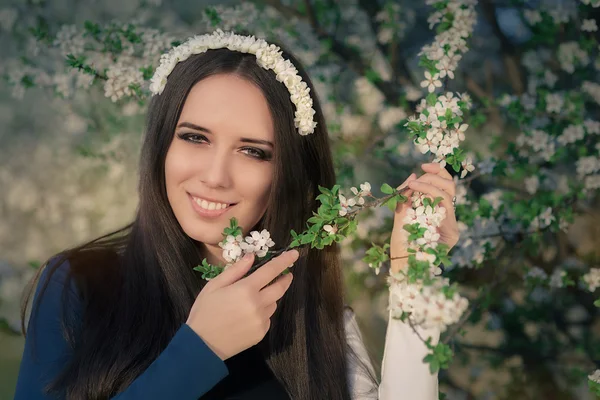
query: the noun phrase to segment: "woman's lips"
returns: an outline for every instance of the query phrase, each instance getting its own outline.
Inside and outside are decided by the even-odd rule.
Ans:
[[[227,207],[223,209],[217,210],[208,210],[203,208],[196,202],[192,196],[188,193],[189,198],[193,208],[199,216],[210,218],[214,218],[218,217],[227,212],[237,204],[232,204]]]

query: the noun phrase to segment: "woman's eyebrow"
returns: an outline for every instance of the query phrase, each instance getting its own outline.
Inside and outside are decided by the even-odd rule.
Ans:
[[[181,122],[176,128],[180,128],[184,127],[208,133],[213,134],[209,129],[189,122]],[[251,143],[267,145],[273,148],[275,147],[272,142],[264,140],[249,138],[240,138],[240,141],[246,143]]]

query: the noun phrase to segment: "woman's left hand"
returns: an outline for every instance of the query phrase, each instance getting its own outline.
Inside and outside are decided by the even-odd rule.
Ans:
[[[452,177],[449,172],[438,163],[428,163],[421,166],[425,173],[418,178],[413,174],[401,185],[396,189],[400,189],[408,185],[410,189],[403,193],[409,199],[404,203],[398,203],[395,211],[394,222],[390,244],[390,254],[392,258],[399,257],[404,257],[408,255],[407,244],[408,232],[402,227],[406,224],[403,221],[409,208],[413,208],[411,199],[414,192],[420,192],[430,196],[432,200],[438,197],[444,198],[440,204],[446,209],[446,216],[439,227],[437,231],[440,237],[438,242],[446,244],[449,250],[456,245],[459,239],[459,232],[452,200],[456,193],[456,186]],[[391,260],[391,266],[392,272],[397,272],[408,265],[408,258],[401,258],[400,260]]]

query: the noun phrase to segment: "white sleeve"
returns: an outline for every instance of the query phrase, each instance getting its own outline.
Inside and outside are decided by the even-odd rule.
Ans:
[[[356,362],[349,358],[349,381],[352,400],[392,400],[405,399],[438,400],[438,373],[431,374],[429,370],[429,364],[424,363],[423,359],[429,352],[426,346],[413,330],[409,324],[393,318],[390,310],[388,314],[388,323],[381,372],[381,382],[378,388],[373,388],[374,383],[356,366]],[[346,320],[346,335],[348,343],[352,347],[359,357],[372,371],[372,367],[366,350],[353,312],[348,309]],[[432,344],[439,342],[440,333],[438,329],[424,329],[417,327],[416,329],[424,340],[432,336]],[[371,395],[364,395],[370,391]]]

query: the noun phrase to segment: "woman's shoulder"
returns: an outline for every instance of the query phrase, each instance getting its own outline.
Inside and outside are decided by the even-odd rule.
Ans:
[[[356,315],[353,309],[348,305],[344,305],[344,324],[347,335],[355,334],[358,332],[360,332],[356,318]]]
[[[59,253],[51,257],[46,264],[40,275],[38,286],[46,283],[54,287],[54,289],[67,287],[70,292],[78,297],[82,297],[88,292],[92,291],[94,286],[109,281],[115,282],[114,275],[115,269],[112,267],[117,259],[116,252],[108,250],[80,250],[76,252],[65,252]]]
[[[45,290],[51,290],[55,293],[58,293],[58,289],[61,289],[67,286],[69,291],[75,294],[79,293],[77,286],[73,279],[71,277],[71,265],[68,258],[62,254],[58,254],[53,256],[52,256],[42,268],[37,287],[38,291],[42,288],[49,287]]]

